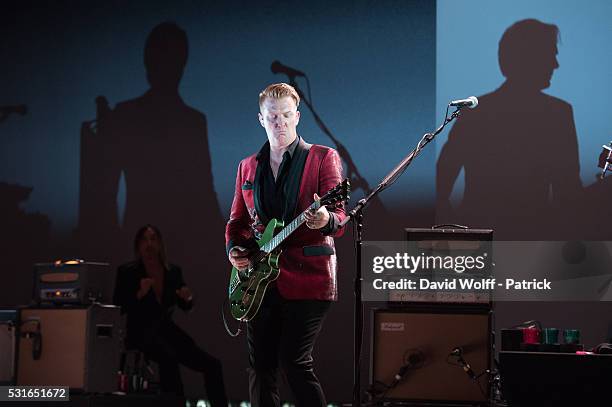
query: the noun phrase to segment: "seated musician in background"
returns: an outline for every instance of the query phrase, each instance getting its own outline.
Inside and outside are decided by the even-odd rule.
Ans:
[[[192,338],[173,322],[172,315],[176,305],[186,311],[193,307],[193,297],[191,291],[185,284],[180,267],[168,263],[164,244],[161,233],[155,226],[146,225],[138,230],[134,240],[134,250],[137,260],[122,265],[118,268],[114,295],[114,304],[121,306],[121,312],[127,314],[127,329],[126,348],[141,350],[147,358],[159,363],[161,390],[183,396],[183,386],[180,374],[179,363],[203,373],[207,395],[214,407],[228,405],[223,379],[222,366],[219,360],[198,347]]]

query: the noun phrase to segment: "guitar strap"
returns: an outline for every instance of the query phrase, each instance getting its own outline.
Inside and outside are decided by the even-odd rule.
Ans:
[[[257,156],[257,161],[258,161],[255,174],[254,181],[253,180],[254,205],[256,212],[260,220],[265,226],[270,220],[264,212],[262,206],[262,190],[261,186],[262,166],[260,160],[261,156],[264,154],[264,150],[266,147],[269,148],[269,142],[266,142],[260,151]]]
[[[284,185],[284,196],[287,197],[283,210],[283,220],[287,226],[295,217],[300,187],[306,160],[312,144],[306,143],[301,137],[293,155],[288,175]]]

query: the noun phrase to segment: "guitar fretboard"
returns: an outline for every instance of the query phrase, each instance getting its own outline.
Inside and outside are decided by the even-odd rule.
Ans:
[[[319,209],[320,203],[317,201],[312,204],[289,224],[285,227],[267,243],[261,247],[261,251],[268,253],[272,252],[274,250],[290,235],[300,226],[305,222],[305,212],[311,210],[315,211]]]

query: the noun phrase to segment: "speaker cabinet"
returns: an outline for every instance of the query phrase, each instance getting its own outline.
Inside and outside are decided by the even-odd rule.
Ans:
[[[489,398],[488,374],[484,374],[476,379],[475,377],[491,367],[492,322],[490,308],[485,306],[467,305],[436,305],[415,304],[401,309],[373,309],[372,323],[371,382],[376,399],[397,400],[428,403],[435,402],[485,403]],[[396,375],[401,378],[392,389],[386,387],[394,383]]]
[[[56,308],[21,309],[17,372],[17,385],[54,385],[69,386],[71,390],[102,393],[115,391],[117,387],[116,377],[119,366],[121,336],[123,331],[119,307],[94,305],[87,308]]]
[[[0,385],[9,385],[14,384],[15,360],[16,337],[17,319],[18,311],[13,309],[8,309],[4,310],[0,310]]]

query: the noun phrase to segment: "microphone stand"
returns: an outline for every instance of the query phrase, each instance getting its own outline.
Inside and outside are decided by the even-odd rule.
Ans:
[[[289,80],[289,84],[295,88],[301,99],[308,108],[312,114],[318,127],[328,136],[335,145],[337,151],[347,166],[347,176],[350,180],[352,189],[353,191],[361,187],[366,195],[370,191],[370,187],[366,179],[360,174],[349,153],[345,146],[340,141],[336,139],[313,108],[311,101],[306,97],[295,80],[296,76],[286,73]]]
[[[355,297],[354,310],[354,367],[353,378],[354,382],[352,407],[361,407],[361,384],[360,380],[361,366],[361,353],[363,334],[363,305],[361,295],[362,276],[361,269],[363,222],[363,210],[378,194],[391,185],[400,177],[405,170],[421,152],[423,148],[433,140],[436,135],[440,133],[447,124],[459,116],[461,107],[458,107],[449,118],[448,113],[449,105],[447,108],[444,122],[432,133],[426,133],[422,138],[414,149],[379,183],[377,187],[366,196],[360,200],[352,210],[348,212],[347,217],[340,223],[340,227],[344,226],[348,221],[353,220],[353,225],[356,266],[355,269],[354,292]]]

